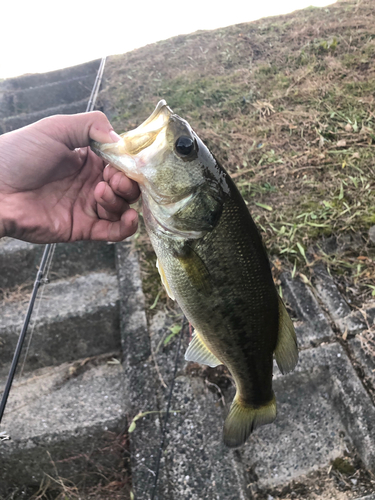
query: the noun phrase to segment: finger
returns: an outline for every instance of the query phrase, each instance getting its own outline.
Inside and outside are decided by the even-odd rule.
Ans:
[[[103,179],[108,182],[115,193],[125,199],[130,203],[137,201],[140,195],[140,190],[138,184],[134,181],[130,179],[122,172],[110,165],[107,165],[104,170],[103,175]]]
[[[82,113],[74,115],[57,115],[44,119],[49,121],[49,133],[72,150],[81,147],[89,146],[90,139],[103,143],[109,143],[118,142],[121,138],[116,133],[104,113],[97,111],[86,113]]]
[[[116,242],[121,241],[134,234],[137,229],[138,223],[138,213],[133,209],[129,209],[122,215],[120,220],[115,222],[103,220],[96,221],[91,229],[90,240]]]
[[[94,197],[99,206],[100,206],[106,211],[110,213],[115,214],[120,218],[122,213],[129,208],[129,204],[121,197],[116,195],[108,184],[108,183],[103,181],[99,182],[94,191]]]
[[[97,208],[97,214],[99,219],[111,221],[113,222],[118,221],[122,218],[121,217],[122,213],[113,213],[106,210],[100,205],[98,205]]]
[[[119,221],[126,210],[129,210],[129,206],[127,203],[125,209],[121,211],[115,212],[109,211],[105,209],[102,205],[98,204],[96,212],[99,219],[107,220],[112,222]]]

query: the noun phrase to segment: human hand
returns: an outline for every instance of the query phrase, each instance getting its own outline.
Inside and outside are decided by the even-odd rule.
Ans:
[[[136,232],[138,218],[136,210],[129,208],[129,204],[135,202],[140,195],[138,185],[113,167],[107,165],[88,147],[90,139],[100,142],[116,142],[119,138],[102,112],[96,111],[74,115],[59,115],[46,118],[26,127],[0,136],[0,237],[7,236],[35,243],[69,242],[79,240],[93,240],[120,241]]]

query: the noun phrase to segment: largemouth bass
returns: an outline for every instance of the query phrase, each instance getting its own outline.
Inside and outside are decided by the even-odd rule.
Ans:
[[[99,156],[139,183],[142,194],[143,214],[147,230],[157,257],[157,264],[162,281],[170,297],[176,300],[195,330],[194,335],[185,355],[185,359],[214,367],[220,364],[226,365],[232,375],[236,385],[236,394],[224,424],[223,436],[225,444],[230,447],[239,447],[256,427],[273,422],[276,417],[276,402],[272,387],[273,355],[282,373],[293,371],[298,359],[297,343],[293,325],[273,282],[269,261],[259,233],[244,201],[231,178],[184,119],[173,113],[164,100],[159,102],[151,116],[137,128],[121,135],[122,140],[117,143],[106,144],[92,143],[91,147]]]

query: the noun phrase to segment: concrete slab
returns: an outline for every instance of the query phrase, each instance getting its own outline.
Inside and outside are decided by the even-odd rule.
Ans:
[[[314,285],[318,295],[328,312],[328,313],[342,334],[346,333],[347,336],[352,336],[366,327],[365,323],[362,316],[357,311],[353,311],[346,302],[340,293],[333,279],[329,274],[326,268],[322,263],[318,263],[313,268],[314,276],[315,274]]]
[[[0,134],[2,134],[28,125],[48,116],[59,114],[72,114],[84,112],[86,111],[88,100],[88,98],[82,100],[57,106],[56,106],[39,111],[12,116],[0,120]]]
[[[82,241],[73,243],[60,243],[56,245],[54,256],[49,277],[50,280],[69,277],[77,275],[87,274],[88,272],[114,270],[115,264],[114,245],[103,242],[96,242]],[[0,240],[0,288],[4,289],[22,286],[33,285],[44,249],[46,245],[41,245],[33,244],[11,238],[4,238]]]
[[[273,425],[261,428],[252,435],[244,449],[243,456],[244,465],[257,476],[256,487],[274,486],[285,483],[326,466],[335,458],[343,455],[346,448],[350,449],[354,446],[367,467],[374,471],[375,463],[374,426],[375,410],[343,349],[336,343],[300,352],[300,359],[295,372],[283,377],[275,370],[274,388],[278,404],[278,417]]]
[[[348,347],[349,351],[352,355],[352,357],[360,368],[364,376],[366,381],[370,386],[374,398],[375,394],[375,342],[373,336],[366,332],[363,334],[357,334],[356,337],[348,341]]]
[[[0,82],[0,97],[2,92],[14,90],[28,89],[30,88],[48,84],[84,75],[90,73],[96,74],[100,63],[99,58],[82,64],[58,70],[42,73],[28,74],[17,77],[6,79]]]
[[[84,476],[90,483],[90,474],[97,473],[101,466],[118,466],[119,456],[111,454],[111,444],[124,429],[124,407],[122,369],[121,364],[108,364],[109,358],[99,357],[96,361],[67,364],[34,372],[30,378],[25,377],[15,383],[9,398],[1,429],[11,436],[11,441],[0,441],[0,494],[18,485],[39,485],[45,473],[55,478],[60,477],[78,481]],[[91,481],[98,479],[91,477]]]
[[[332,342],[335,337],[328,321],[312,291],[300,281],[284,277],[283,281],[285,296],[298,317],[300,343],[303,347],[295,373],[282,377],[275,366],[274,387],[278,403],[278,416],[274,424],[256,430],[244,447],[238,450],[227,450],[222,443],[222,428],[225,416],[234,393],[230,379],[223,368],[210,369],[182,360],[189,340],[186,331],[183,337],[171,407],[171,411],[166,429],[165,444],[155,491],[156,458],[161,445],[168,397],[172,381],[178,336],[163,345],[173,326],[181,325],[182,317],[177,309],[170,311],[160,311],[152,317],[148,334],[144,312],[138,305],[143,303],[138,270],[134,275],[135,255],[127,243],[117,247],[121,289],[128,283],[132,283],[122,305],[123,344],[127,354],[125,365],[126,379],[129,390],[129,422],[143,411],[145,417],[137,419],[135,429],[130,435],[132,454],[132,474],[135,499],[149,500],[155,492],[155,500],[183,498],[192,500],[229,498],[247,500],[255,494],[283,485],[320,469],[328,467],[335,458],[344,456],[350,450],[358,454],[368,470],[375,471],[375,410],[370,398],[343,348],[335,342],[326,345],[325,340]]]
[[[81,75],[66,79],[61,79],[60,81],[50,82],[38,86],[25,89],[5,91],[0,98],[0,118],[2,119],[21,114],[42,111],[52,107],[69,104],[73,102],[84,100],[88,101],[92,87],[95,81],[96,73]]]
[[[290,273],[284,273],[280,276],[284,297],[289,304],[298,319],[295,325],[299,348],[302,349],[318,345],[323,342],[332,341],[334,338],[334,334],[326,317],[311,289],[297,277],[292,279]]]
[[[191,500],[212,499],[244,500],[248,498],[247,486],[248,478],[242,464],[239,452],[233,452],[223,445],[221,437],[221,430],[223,422],[221,409],[216,395],[210,391],[202,378],[181,375],[176,378],[173,396],[172,410],[167,427],[167,437],[161,465],[161,473],[158,485],[156,498],[160,499],[169,498],[182,498]]]
[[[234,394],[233,387],[226,388],[222,380],[213,386],[215,370],[184,362],[183,354],[189,339],[184,337],[172,402],[172,409],[167,430],[166,445],[162,460],[156,498],[162,499],[187,498],[192,500],[206,498],[220,499],[224,498],[247,499],[255,492],[286,483],[303,475],[328,466],[333,459],[343,455],[347,449],[355,449],[368,469],[375,471],[375,410],[368,395],[357,376],[344,350],[336,343],[302,351],[296,372],[282,377],[275,367],[274,388],[278,403],[278,417],[274,424],[257,429],[243,448],[235,451],[226,449],[222,444],[222,429],[224,418]],[[173,325],[182,320],[179,316],[158,312],[150,324],[151,345],[157,367],[156,374],[152,359],[148,361],[142,369],[158,378],[156,385],[157,404],[153,400],[152,409],[165,410],[172,376],[177,342],[173,341],[164,346],[163,341]],[[156,447],[152,450],[150,442],[144,451],[142,443],[138,441],[137,457],[150,479],[143,482],[136,498],[150,498],[155,467],[149,455],[155,456],[159,446],[155,435]],[[139,421],[131,439],[148,427],[152,419],[155,434],[163,427],[162,415],[154,414]],[[226,402],[226,409],[221,404],[223,396]],[[143,400],[143,408],[147,408],[147,401]]]
[[[130,443],[130,457],[133,491],[136,500],[147,500],[151,498],[150,493],[155,475],[155,463],[161,437],[161,425],[157,395],[159,387],[159,382],[151,354],[150,340],[145,310],[145,303],[137,255],[130,241],[116,244],[116,257],[119,283],[120,303],[120,318],[123,354],[124,379],[127,390],[125,404],[127,412],[128,426],[134,417],[143,412],[150,412],[137,421],[136,431],[129,435]]]
[[[314,285],[321,300],[329,315],[344,338],[348,340],[347,344],[349,353],[353,362],[363,375],[367,387],[374,399],[375,396],[375,342],[373,330],[375,315],[375,305],[373,301],[362,305],[361,309],[352,310],[345,301],[338,289],[333,279],[323,265],[320,263],[313,267],[315,276]]]
[[[374,408],[343,350],[336,344],[324,346],[303,352],[296,373],[285,377],[278,377],[275,383],[275,392],[281,403],[275,427],[259,429],[259,437],[266,435],[268,446],[261,447],[258,443],[248,449],[249,457],[253,456],[253,462],[249,461],[248,466],[254,463],[254,473],[264,469],[273,484],[282,483],[289,477],[298,477],[307,465],[312,470],[329,464],[330,457],[344,451],[346,447],[357,450],[365,464],[370,470],[374,471]],[[289,387],[290,382],[294,383],[301,377],[308,377],[307,383],[302,383],[293,390],[292,407],[288,401],[288,387],[284,393],[280,392],[280,383]],[[315,384],[315,395],[304,403],[303,397],[313,389],[314,379],[318,375]],[[250,445],[256,435],[250,438]],[[287,443],[293,441],[293,447]],[[285,464],[289,465],[283,471]],[[302,397],[297,397],[299,392]]]
[[[74,360],[83,357],[92,356],[120,349],[119,319],[118,304],[118,285],[116,276],[105,273],[92,273],[88,275],[69,280],[60,280],[47,284],[44,288],[39,290],[40,302],[36,303],[35,310],[29,329],[29,335],[33,329],[33,334],[25,366],[27,370]],[[12,302],[5,301],[1,304],[2,320],[0,325],[1,353],[0,372],[7,371],[7,365],[11,361],[16,346],[23,322],[29,299],[29,293],[19,296]]]

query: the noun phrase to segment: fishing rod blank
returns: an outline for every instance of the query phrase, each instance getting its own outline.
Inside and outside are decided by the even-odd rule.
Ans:
[[[18,341],[10,369],[6,384],[0,405],[0,422],[1,422],[7,401],[18,363],[30,320],[37,294],[44,272],[45,267],[49,254],[51,245],[47,244],[44,250],[40,266],[34,284],[32,293],[27,311],[22,329]]]

